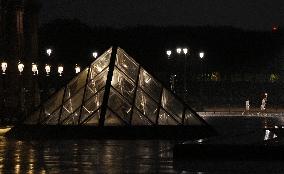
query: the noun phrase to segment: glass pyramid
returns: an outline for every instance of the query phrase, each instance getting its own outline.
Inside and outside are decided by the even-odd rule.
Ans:
[[[40,105],[39,109],[26,119],[25,124],[62,125],[82,125],[105,126],[142,126],[165,125],[188,125],[197,126],[206,125],[206,122],[195,112],[188,106],[184,104],[181,100],[177,99],[172,92],[167,89],[138,63],[120,48],[110,48],[89,66],[75,77],[64,87],[51,96],[47,101]]]

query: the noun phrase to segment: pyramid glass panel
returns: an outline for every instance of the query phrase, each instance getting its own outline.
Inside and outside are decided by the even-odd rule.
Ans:
[[[133,82],[126,76],[120,71],[116,68],[115,67],[113,74],[111,85],[123,96],[128,100],[131,102],[133,100],[133,96],[135,91],[135,86],[134,82]]]
[[[86,91],[84,100],[87,100],[100,90],[104,87],[107,79],[108,69],[107,67],[105,70],[88,82],[88,84],[86,88]]]
[[[79,108],[80,105],[81,107],[83,97],[84,89],[83,87],[81,90],[65,102],[62,109],[62,113],[61,115],[60,122],[62,122],[78,108]]]
[[[54,125],[58,124],[58,119],[60,114],[61,108],[62,107],[59,108],[55,111],[54,111],[50,117],[46,117],[45,121],[44,119],[44,124],[50,125]]]
[[[92,97],[86,101],[85,102],[82,108],[81,119],[81,121],[83,121],[92,114],[96,111],[98,110],[101,105],[103,100],[104,90],[102,90],[100,91]]]
[[[88,117],[84,120],[82,122],[83,125],[97,126],[99,125],[100,111],[101,110],[97,110],[97,111]]]
[[[78,76],[77,76],[71,80],[71,81],[67,86],[65,94],[64,101],[65,101],[71,97],[80,89],[85,86],[86,82],[86,80],[88,73],[88,68],[86,68],[86,69],[79,73]]]
[[[48,117],[57,109],[58,109],[59,106],[62,105],[63,98],[64,92],[64,88],[61,89],[56,93],[48,100],[47,101],[43,106],[43,112],[42,112],[40,117],[42,118],[40,119],[45,119],[43,118]]]
[[[122,119],[109,109],[108,109],[106,113],[105,118],[104,126],[123,126],[127,124],[122,120]]]
[[[63,125],[78,125],[79,118],[80,114],[80,108],[81,110],[80,106],[76,111],[72,113],[69,117],[62,122]]]
[[[153,125],[155,124],[148,119],[136,109],[134,109],[132,118],[131,125],[136,126],[144,126],[149,125]]]
[[[184,108],[182,103],[175,98],[168,90],[164,89],[163,91],[161,105],[162,103],[162,107],[166,110],[180,122],[181,122],[183,113],[183,108]]]
[[[199,120],[191,111],[187,109],[185,112],[184,126],[185,125],[203,125],[204,123]]]
[[[111,53],[111,49],[110,49],[107,51],[93,62],[91,65],[90,72],[90,74],[88,78],[88,81],[95,78],[98,74],[99,74],[107,67],[108,67],[110,61]]]
[[[141,68],[139,76],[139,87],[140,87],[146,92],[157,102],[160,100],[160,96],[162,88],[161,84],[155,79],[147,72],[142,68]]]
[[[137,79],[138,72],[139,66],[132,58],[125,53],[122,49],[118,48],[117,52],[117,56],[115,65],[123,72],[128,76],[134,81]]]
[[[159,115],[158,124],[161,125],[178,125],[178,122],[171,117],[164,109],[161,109]]]
[[[127,122],[129,123],[130,121],[132,107],[124,97],[116,91],[115,90],[114,88],[111,88],[109,96],[108,105],[109,108],[116,114],[121,118]]]
[[[153,100],[145,93],[140,89],[138,89],[136,94],[136,98],[135,105],[140,111],[140,112],[154,123],[156,122],[156,119],[158,115],[158,104]]]

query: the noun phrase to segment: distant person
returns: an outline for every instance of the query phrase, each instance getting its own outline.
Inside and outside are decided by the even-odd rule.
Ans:
[[[264,97],[261,102],[261,108],[260,106],[261,113],[264,113],[266,110],[267,97],[268,95],[269,94],[265,93]]]
[[[242,115],[247,114],[249,113],[250,105],[249,100],[248,98],[245,102],[245,109],[242,113]]]

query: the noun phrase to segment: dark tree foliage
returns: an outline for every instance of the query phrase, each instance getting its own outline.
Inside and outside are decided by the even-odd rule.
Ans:
[[[85,66],[92,61],[91,54],[94,49],[101,53],[112,45],[116,44],[124,49],[141,63],[149,69],[156,72],[167,71],[167,59],[165,53],[166,49],[175,49],[177,46],[190,48],[190,63],[194,71],[195,65],[199,64],[198,53],[200,50],[204,50],[206,54],[206,58],[204,62],[206,65],[206,70],[210,72],[217,71],[223,73],[227,73],[250,72],[254,73],[265,72],[275,72],[282,69],[281,63],[283,63],[284,55],[283,32],[280,30],[274,32],[270,31],[247,31],[227,26],[214,27],[210,26],[192,27],[183,26],[167,27],[141,26],[115,29],[106,27],[96,27],[92,28],[75,19],[74,20],[58,19],[46,24],[42,25],[40,31],[40,48],[43,53],[45,48],[50,47],[54,48],[54,61],[71,65],[78,63]],[[46,56],[42,55],[40,59],[46,61]]]

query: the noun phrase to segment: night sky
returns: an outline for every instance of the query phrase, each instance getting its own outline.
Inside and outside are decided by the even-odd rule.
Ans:
[[[164,26],[173,25],[188,25],[192,26],[201,25],[211,25],[215,26],[224,25],[231,25],[240,28],[254,30],[271,30],[273,25],[284,26],[284,0],[180,0],[176,1],[172,0],[39,0],[42,1],[41,18],[42,23],[58,18],[77,18],[91,26],[111,26],[115,27],[136,26],[137,24],[148,25],[160,25]]]

